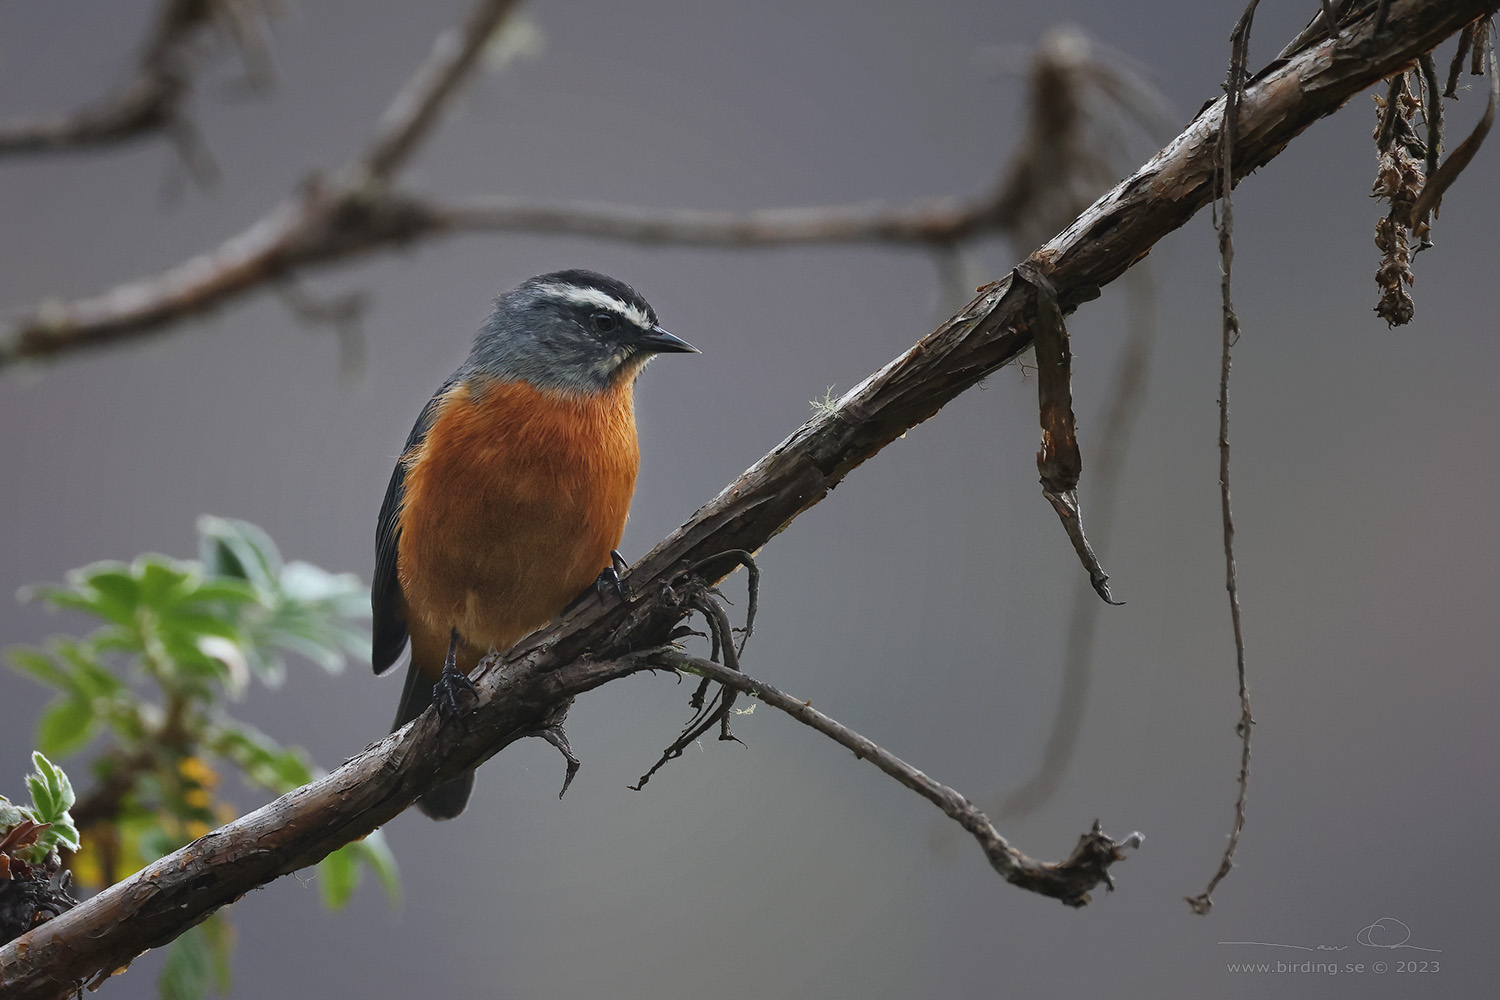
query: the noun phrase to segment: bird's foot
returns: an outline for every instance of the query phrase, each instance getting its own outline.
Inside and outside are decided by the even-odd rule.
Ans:
[[[461,698],[465,697],[477,701],[477,692],[471,680],[464,674],[457,670],[453,662],[445,662],[442,673],[433,690],[433,700],[441,717],[446,720],[452,719],[462,714],[463,708]]]
[[[622,601],[627,599],[620,574],[629,568],[629,564],[617,550],[611,550],[611,565],[600,572],[594,584],[594,589],[602,599],[612,592]]]
[[[601,571],[593,585],[593,589],[601,598],[605,598],[612,593],[622,601],[626,600],[622,580],[618,571],[612,566]]]

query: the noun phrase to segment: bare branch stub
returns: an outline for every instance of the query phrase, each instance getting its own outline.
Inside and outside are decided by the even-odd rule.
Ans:
[[[1120,604],[1112,598],[1105,574],[1083,528],[1077,488],[1082,466],[1076,435],[1071,393],[1071,357],[1067,333],[1055,290],[1044,275],[1028,262],[1014,269],[1013,278],[1036,289],[1037,310],[1032,329],[1037,365],[1042,446],[1036,458],[1044,495],[1058,515],[1097,594],[1108,604]]]
[[[1450,63],[1449,72],[1443,96],[1452,99],[1456,99],[1457,95],[1456,91],[1459,77],[1465,62],[1470,53],[1475,33],[1478,29],[1479,21],[1469,25],[1460,33],[1458,45]]]

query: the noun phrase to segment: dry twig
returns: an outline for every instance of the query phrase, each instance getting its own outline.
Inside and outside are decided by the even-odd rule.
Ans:
[[[1233,218],[1232,211],[1232,191],[1235,180],[1235,159],[1247,70],[1249,37],[1258,0],[1251,0],[1231,34],[1232,51],[1222,123],[1218,139],[1218,184],[1217,198],[1222,302],[1221,363],[1219,394],[1219,419],[1220,485],[1226,577],[1235,650],[1241,717],[1235,729],[1242,742],[1234,820],[1219,867],[1200,895],[1186,899],[1197,914],[1207,914],[1212,906],[1212,892],[1233,867],[1233,859],[1244,824],[1250,767],[1253,720],[1247,683],[1245,649],[1234,552],[1234,527],[1230,498],[1229,391],[1232,348],[1240,335],[1240,325],[1232,303]]]
[[[1122,846],[1139,847],[1143,837],[1135,832],[1118,843],[1104,834],[1097,822],[1081,838],[1073,853],[1062,863],[1041,863],[1016,850],[995,828],[988,818],[958,791],[940,783],[862,735],[797,699],[728,666],[668,649],[648,653],[648,661],[658,666],[700,676],[748,695],[787,714],[852,751],[858,759],[867,760],[906,787],[922,795],[976,838],[993,868],[1012,884],[1059,900],[1069,906],[1080,907],[1090,902],[1090,891],[1102,882],[1111,891],[1115,888],[1107,870],[1115,862],[1123,859]]]
[[[1475,64],[1479,64],[1481,57],[1487,58],[1489,81],[1488,98],[1486,108],[1475,128],[1435,171],[1429,170],[1426,182],[1412,209],[1413,225],[1419,229],[1425,227],[1428,216],[1437,212],[1442,196],[1471,161],[1493,125],[1500,99],[1500,72],[1495,51],[1495,30],[1491,18],[1486,18],[1473,26]]]

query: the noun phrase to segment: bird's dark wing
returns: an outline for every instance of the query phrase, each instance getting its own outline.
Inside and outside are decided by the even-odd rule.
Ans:
[[[452,382],[449,382],[429,401],[414,425],[393,472],[380,510],[376,532],[377,558],[371,593],[373,620],[372,662],[376,675],[385,672],[399,659],[407,643],[408,633],[402,614],[402,596],[397,564],[398,545],[400,536],[399,517],[405,493],[406,458],[422,441],[434,421],[439,404]]]

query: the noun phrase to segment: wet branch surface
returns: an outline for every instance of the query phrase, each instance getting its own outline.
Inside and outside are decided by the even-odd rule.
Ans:
[[[209,834],[0,949],[0,995],[12,1000],[66,997],[82,982],[120,968],[146,948],[159,946],[250,890],[310,864],[390,820],[428,789],[561,720],[574,696],[652,665],[647,650],[663,645],[692,609],[668,598],[684,567],[700,563],[703,578],[712,583],[740,563],[731,550],[756,551],[883,447],[1027,348],[1037,305],[1033,288],[1007,279],[985,287],[963,310],[794,432],[663,541],[625,576],[629,600],[589,598],[569,616],[475,672],[480,703],[457,724],[440,726],[434,711],[366,749],[333,773]],[[1235,150],[1235,175],[1241,177],[1275,157],[1299,132],[1473,20],[1496,9],[1500,0],[1413,0],[1392,5],[1387,31],[1377,36],[1368,17],[1253,77],[1243,97]],[[1031,264],[1051,281],[1061,311],[1071,312],[1212,200],[1222,102],[1213,102],[1180,136],[1032,256]]]

